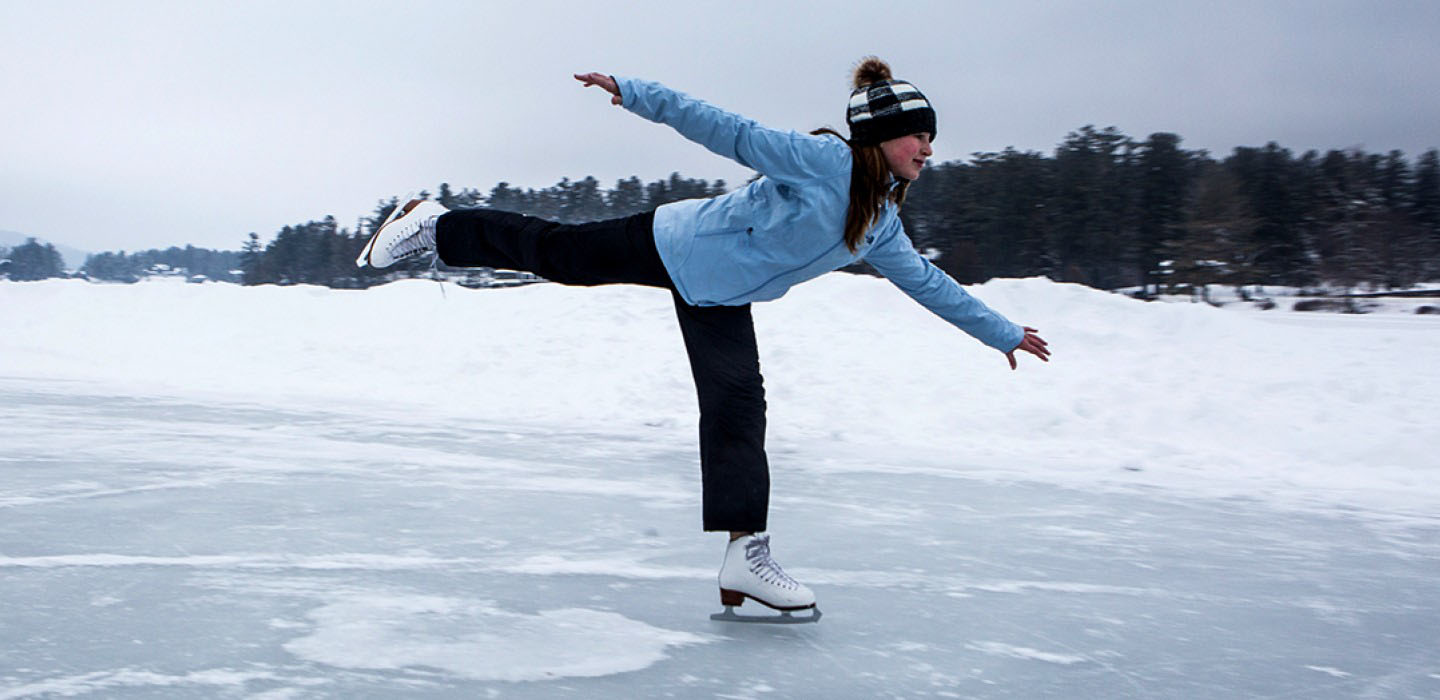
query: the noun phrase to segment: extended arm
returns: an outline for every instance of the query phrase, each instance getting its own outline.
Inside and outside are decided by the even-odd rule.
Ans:
[[[1035,329],[1016,325],[969,294],[948,275],[918,253],[896,219],[891,219],[884,229],[876,232],[877,242],[864,258],[905,293],[934,313],[983,343],[1005,354],[1013,371],[1017,366],[1014,354],[1017,350],[1028,352],[1047,362],[1050,351]]]
[[[684,136],[714,152],[779,181],[793,183],[846,174],[851,160],[849,148],[836,139],[768,128],[752,120],[724,110],[654,82],[614,77],[598,73],[586,73],[573,76],[587,86],[598,86],[610,93],[612,104],[620,105],[646,119],[671,126]]]

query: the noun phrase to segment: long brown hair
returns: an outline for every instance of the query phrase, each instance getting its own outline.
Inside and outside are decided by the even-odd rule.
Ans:
[[[892,176],[880,145],[856,146],[833,129],[822,128],[811,132],[812,135],[832,135],[846,143],[851,149],[853,160],[848,207],[844,232],[844,241],[851,254],[856,252],[866,233],[878,219],[887,199],[898,207],[903,203],[911,181],[899,178],[893,178],[898,184],[891,186]]]

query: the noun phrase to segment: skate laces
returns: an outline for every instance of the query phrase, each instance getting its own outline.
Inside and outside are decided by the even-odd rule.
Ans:
[[[798,589],[799,585],[797,581],[784,572],[782,568],[771,558],[769,546],[769,535],[753,537],[745,546],[746,550],[745,555],[750,571],[768,583],[777,584],[790,589]]]
[[[397,239],[388,251],[392,259],[399,261],[434,249],[434,231],[436,217],[431,216],[414,223],[410,223],[400,231],[401,237]],[[416,228],[410,230],[411,225]]]

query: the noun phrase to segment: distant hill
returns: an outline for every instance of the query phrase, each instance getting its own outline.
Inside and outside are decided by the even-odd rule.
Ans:
[[[41,244],[50,243],[61,255],[64,260],[65,267],[69,270],[77,270],[84,264],[89,252],[60,244],[40,236],[33,236],[9,230],[0,230],[0,247],[13,247],[24,244],[28,238],[36,238]]]

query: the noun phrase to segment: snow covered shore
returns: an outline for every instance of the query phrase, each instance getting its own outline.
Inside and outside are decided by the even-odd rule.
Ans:
[[[882,280],[833,273],[754,310],[768,392],[772,469],[941,471],[1096,487],[1160,486],[1200,495],[1256,497],[1288,507],[1353,508],[1391,517],[1431,517],[1440,512],[1440,472],[1433,405],[1440,389],[1440,318],[1432,316],[1317,316],[1289,312],[1241,313],[1201,305],[1149,303],[1045,279],[995,280],[970,290],[1013,320],[1040,329],[1056,353],[1047,366],[1026,355],[1015,373],[998,354],[934,317]],[[633,437],[682,446],[694,440],[696,412],[688,367],[667,293],[635,287],[580,289],[546,284],[506,290],[470,290],[417,279],[363,291],[151,281],[129,286],[56,280],[0,285],[0,377],[83,382],[89,391],[285,406],[332,407],[378,416],[401,414]]]

